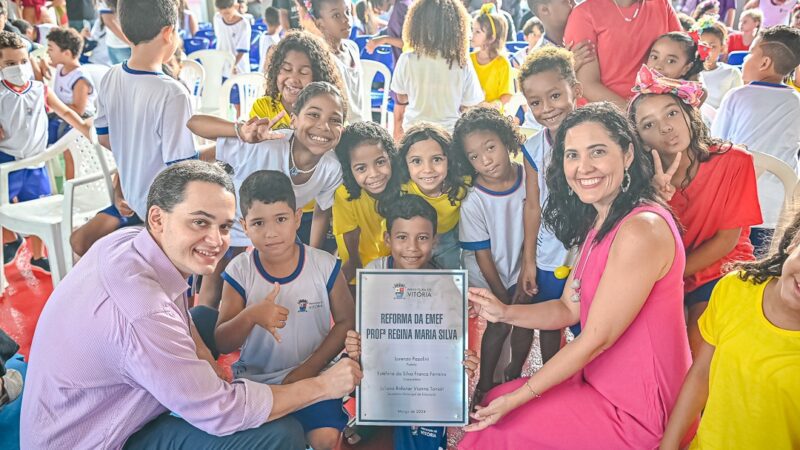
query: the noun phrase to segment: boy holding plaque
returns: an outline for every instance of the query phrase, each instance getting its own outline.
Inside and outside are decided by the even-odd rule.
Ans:
[[[232,366],[234,376],[268,384],[286,384],[318,375],[343,350],[346,331],[355,327],[354,302],[344,277],[340,272],[341,261],[326,252],[297,242],[296,234],[301,222],[302,210],[298,209],[291,181],[283,172],[262,170],[247,176],[240,190],[240,205],[243,216],[242,225],[254,248],[252,252],[240,254],[233,259],[222,274],[224,282],[217,326],[214,335],[217,349],[223,354],[241,349],[240,359]],[[316,403],[292,414],[303,426],[308,444],[315,449],[331,449],[336,447],[348,419],[339,398]]]

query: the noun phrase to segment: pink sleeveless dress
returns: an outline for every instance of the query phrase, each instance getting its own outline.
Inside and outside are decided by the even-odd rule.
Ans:
[[[587,365],[573,377],[509,413],[496,424],[480,432],[467,433],[459,445],[459,449],[600,449],[604,450],[635,449],[640,450],[657,448],[685,376],[691,364],[683,310],[683,274],[685,266],[685,255],[679,232],[669,212],[659,206],[642,206],[636,208],[616,225],[594,248],[587,260],[582,282],[580,324],[584,327],[597,288],[605,268],[611,245],[622,223],[633,215],[648,211],[659,215],[668,223],[675,242],[675,256],[669,272],[656,283],[638,315],[614,345]],[[518,388],[528,379],[523,378],[500,385],[488,393],[484,403]],[[591,242],[597,233],[591,229],[586,242]]]

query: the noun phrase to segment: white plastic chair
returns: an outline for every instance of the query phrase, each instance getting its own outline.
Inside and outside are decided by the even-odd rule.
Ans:
[[[223,75],[235,64],[235,60],[232,54],[219,50],[213,50],[209,49],[196,51],[189,55],[189,59],[200,63],[203,67],[205,74],[203,89],[201,97],[201,103],[197,111],[205,114],[222,115],[226,110],[219,110],[220,106],[219,98],[221,94],[222,82]]]
[[[236,74],[223,83],[219,99],[219,110],[223,112],[223,117],[235,120],[242,118],[247,118],[253,105],[258,98],[263,96],[266,88],[266,77],[260,73]],[[239,117],[235,117],[230,101],[230,95],[234,86],[238,86],[239,93],[240,107]]]
[[[188,88],[192,97],[192,102],[193,110],[197,110],[200,105],[201,97],[203,92],[205,80],[205,71],[202,65],[193,60],[185,60],[180,72],[179,78]]]
[[[380,112],[380,125],[388,129],[388,106],[391,81],[391,72],[387,66],[379,62],[361,59],[362,68],[361,72],[362,76],[362,96],[363,102],[362,109],[362,117],[371,118],[373,110],[372,106],[372,88],[373,82],[377,74],[381,74],[383,78],[382,94],[380,107],[374,110]]]
[[[781,211],[781,215],[792,208],[798,183],[798,177],[792,167],[778,158],[767,154],[756,151],[751,151],[754,158],[754,164],[757,179],[765,172],[769,172],[778,178],[783,185],[784,189],[784,199]]]
[[[42,239],[47,249],[50,264],[53,287],[57,285],[72,266],[72,252],[69,240],[73,226],[81,225],[112,203],[113,193],[110,175],[113,165],[110,152],[97,144],[93,144],[76,130],[71,130],[55,144],[39,155],[23,160],[0,164],[0,226],[25,235],[36,235]],[[52,168],[58,161],[58,156],[68,150],[72,153],[75,166],[75,178],[64,182],[64,194],[58,194],[20,203],[9,203],[8,176],[12,171],[47,164],[52,191],[56,192]],[[0,287],[5,288],[5,273],[0,266]]]

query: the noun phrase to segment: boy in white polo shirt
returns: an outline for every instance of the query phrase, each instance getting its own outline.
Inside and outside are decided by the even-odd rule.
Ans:
[[[48,135],[47,110],[51,110],[68,123],[85,134],[89,134],[88,124],[79,116],[62,102],[42,83],[32,79],[33,75],[27,45],[21,37],[11,32],[0,31],[0,115],[0,164],[32,157],[46,151]],[[51,194],[49,180],[45,167],[22,169],[10,173],[8,179],[9,201],[27,201]],[[22,238],[3,228],[3,253],[4,265],[14,260],[22,243]],[[33,267],[49,272],[49,263],[43,255],[42,242],[34,236],[31,240],[33,258],[31,262]]]
[[[346,281],[340,270],[342,261],[326,252],[297,242],[296,234],[301,222],[301,203],[296,201],[293,186],[288,176],[278,171],[262,170],[248,175],[239,192],[242,224],[255,250],[239,255],[228,265],[222,276],[225,281],[215,334],[215,348],[222,353],[229,353],[241,348],[240,358],[233,366],[234,377],[270,384],[286,384],[316,376],[325,369],[344,347],[345,333],[355,325],[355,306]],[[319,402],[291,414],[303,425],[308,444],[314,449],[334,449],[348,420],[348,415],[343,411],[341,398]]]
[[[743,65],[743,78],[746,85],[729,91],[722,101],[711,129],[711,135],[738,144],[746,145],[750,150],[765,153],[778,158],[797,171],[798,167],[797,159],[800,148],[800,94],[782,81],[800,64],[800,30],[785,26],[776,26],[765,30],[753,41],[750,52]],[[783,198],[783,186],[772,174],[763,174],[758,181],[758,189],[764,224],[751,230],[751,239],[756,248],[768,247],[768,241],[777,222]]]
[[[185,127],[192,113],[189,91],[178,81],[163,73],[161,67],[174,53],[180,41],[176,28],[178,20],[177,3],[171,0],[127,0],[119,3],[119,16],[123,32],[134,45],[131,58],[122,64],[113,66],[103,79],[98,89],[98,111],[95,123],[100,143],[113,152],[119,173],[116,203],[74,233],[71,239],[74,252],[84,254],[94,241],[124,225],[142,224],[140,219],[146,216],[147,193],[155,176],[170,163],[198,157],[191,132]]]

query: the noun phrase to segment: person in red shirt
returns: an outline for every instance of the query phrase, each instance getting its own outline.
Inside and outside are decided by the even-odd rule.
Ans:
[[[583,65],[577,72],[578,79],[582,84],[584,97],[591,102],[607,100],[613,102],[624,109],[631,95],[631,89],[635,83],[637,71],[644,60],[652,43],[661,35],[671,31],[682,31],[681,26],[676,14],[669,1],[665,0],[588,0],[575,7],[569,17],[564,36],[564,42],[567,46],[588,40],[595,45],[597,59]]]
[[[751,9],[743,12],[740,17],[739,26],[740,32],[733,32],[729,35],[728,42],[728,52],[741,51],[749,51],[750,46],[760,30],[763,19],[763,13],[757,9]]]
[[[730,262],[754,260],[753,247],[749,239],[750,227],[762,223],[753,158],[747,151],[730,143],[709,136],[709,131],[697,109],[702,88],[699,83],[658,77],[645,77],[640,75],[636,88],[639,93],[631,102],[629,116],[646,148],[651,149],[656,174],[654,182],[683,227],[682,238],[687,253],[684,277],[684,303],[689,312],[688,329],[690,347],[694,354],[703,341],[696,322],[707,306],[713,289],[726,270],[725,266]]]

